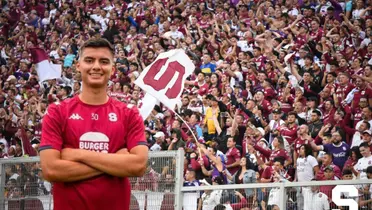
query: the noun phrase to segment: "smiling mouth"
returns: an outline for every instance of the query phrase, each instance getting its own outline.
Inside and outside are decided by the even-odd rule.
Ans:
[[[103,76],[103,74],[99,73],[89,73],[89,76],[98,77]]]

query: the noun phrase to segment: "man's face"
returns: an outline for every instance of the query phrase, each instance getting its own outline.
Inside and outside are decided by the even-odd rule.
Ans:
[[[316,32],[317,29],[318,31],[319,25],[316,21],[312,21],[311,24],[311,28],[313,32]]]
[[[255,96],[255,99],[258,101],[262,101],[264,97],[262,92],[257,92]]]
[[[313,113],[311,115],[311,121],[313,122],[317,122],[319,120],[319,116],[317,114]]]
[[[297,118],[293,115],[289,115],[288,118],[288,122],[290,123],[294,123],[296,119]]]
[[[362,79],[358,78],[357,78],[355,82],[356,86],[356,87],[361,88],[364,86],[364,83]]]
[[[340,141],[341,143],[342,137],[338,132],[336,132],[332,134],[332,141],[334,144],[338,144]]]
[[[282,168],[283,170],[283,167],[280,162],[274,162],[273,166],[275,171],[277,171],[277,172],[281,170]]]
[[[303,78],[304,82],[310,82],[311,80],[311,75],[308,73],[304,73]]]
[[[332,103],[329,101],[328,100],[325,104],[325,109],[327,110],[331,110],[333,107]]]
[[[370,137],[372,136],[367,133],[364,133],[362,137],[362,138],[364,142],[369,142],[367,143],[371,142],[372,137]]]
[[[364,132],[367,128],[367,126],[365,122],[362,122],[359,127],[358,131],[362,133],[363,133],[363,130]]]
[[[198,81],[203,81],[204,79],[204,74],[200,73],[198,75]]]
[[[372,179],[372,173],[367,173],[367,175],[368,179]]]
[[[206,55],[203,56],[203,62],[206,64],[210,62],[211,61],[211,57],[210,56],[206,54]]]
[[[262,54],[261,53],[258,49],[254,49],[253,51],[254,57],[258,57]]]
[[[227,142],[227,147],[230,148],[234,147],[235,145],[235,143],[232,138],[229,138]]]
[[[334,176],[334,172],[331,170],[325,170],[324,175],[327,180],[331,180]]]
[[[191,115],[191,116],[189,120],[191,124],[193,124],[197,123],[197,118],[195,114]]]
[[[302,135],[308,133],[308,128],[306,126],[302,125],[301,125],[299,130],[299,134]]]
[[[273,119],[275,120],[279,120],[281,115],[278,113],[273,113]]]
[[[346,67],[348,64],[346,59],[341,59],[340,62],[339,66],[342,67]]]
[[[81,74],[83,82],[87,87],[98,88],[102,88],[106,87],[110,77],[114,71],[113,56],[108,48],[85,48],[77,65],[77,69]]]
[[[331,164],[332,162],[332,158],[328,155],[323,155],[322,159],[323,165],[327,166]]]
[[[183,106],[187,106],[189,103],[189,99],[186,97],[182,99],[182,104]]]
[[[362,156],[364,157],[368,157],[370,154],[370,148],[368,147],[360,147],[359,149]]]
[[[191,181],[193,178],[193,172],[187,170],[185,175],[185,179],[188,181]]]
[[[345,84],[348,82],[348,77],[347,77],[344,75],[340,75],[339,78],[340,83],[344,85]]]
[[[371,75],[372,71],[370,66],[366,66],[365,69],[365,76],[368,77]]]
[[[294,111],[297,113],[299,113],[303,112],[303,106],[301,102],[296,102],[298,103],[295,103]]]
[[[368,107],[364,108],[363,107],[362,114],[362,118],[365,119],[369,119],[369,118],[371,115],[370,111]]]
[[[342,176],[342,180],[352,180],[353,178],[352,174],[346,174]]]

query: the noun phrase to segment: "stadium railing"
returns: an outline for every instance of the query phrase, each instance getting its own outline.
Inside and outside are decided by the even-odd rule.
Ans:
[[[129,177],[132,188],[132,193],[130,207],[131,210],[155,209],[172,210],[182,208],[182,203],[181,192],[181,188],[183,184],[183,171],[184,153],[181,149],[177,151],[150,152],[147,171],[143,177]],[[0,210],[53,210],[52,185],[48,182],[43,180],[41,170],[39,157],[26,157],[22,158],[0,159]]]
[[[258,203],[266,205],[275,204],[281,209],[301,209],[294,206],[305,206],[304,195],[310,191],[312,186],[318,186],[322,187],[329,186],[345,185],[350,186],[361,186],[365,184],[372,184],[372,180],[328,181],[296,182],[236,184],[189,187],[183,187],[184,178],[183,176],[184,170],[184,150],[176,151],[150,152],[147,171],[143,177],[135,178],[133,177],[129,178],[132,186],[132,192],[130,210],[183,210],[194,209],[196,205],[195,200],[204,190],[211,191],[221,191],[220,197],[225,198],[225,202],[240,202],[233,194],[238,191],[250,193],[254,192],[255,198],[248,196],[247,201],[243,206],[253,209]],[[21,209],[34,210],[49,210],[53,209],[53,201],[51,192],[52,184],[43,180],[40,168],[40,161],[39,157],[28,157],[25,158],[0,159],[0,210],[17,210]],[[325,193],[330,196],[331,192]],[[258,202],[253,202],[253,200],[258,200]],[[358,197],[348,196],[352,198]]]

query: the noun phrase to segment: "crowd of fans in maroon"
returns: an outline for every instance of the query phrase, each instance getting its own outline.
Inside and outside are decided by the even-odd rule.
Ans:
[[[248,183],[248,171],[255,171],[254,182],[306,181],[344,179],[346,175],[351,179],[370,179],[372,174],[367,173],[367,167],[372,165],[372,69],[372,0],[318,0],[283,1],[241,0],[220,1],[182,0],[133,1],[113,0],[62,1],[44,0],[1,0],[0,31],[0,64],[1,68],[0,85],[0,157],[5,158],[28,156],[36,156],[41,134],[42,118],[49,104],[79,94],[81,87],[81,77],[75,68],[79,47],[87,39],[93,37],[104,37],[114,45],[116,70],[108,87],[108,94],[121,101],[141,107],[144,92],[133,83],[144,68],[153,62],[160,53],[177,48],[184,49],[197,68],[186,82],[181,106],[177,109],[199,140],[194,139],[184,123],[175,117],[174,113],[162,105],[156,106],[145,122],[148,144],[151,151],[176,150],[182,147],[185,151],[185,172],[193,174],[186,179],[189,184],[205,178],[218,179],[220,184],[235,183]],[[51,62],[63,65],[62,78],[40,83],[29,51],[30,47],[41,47],[48,53]],[[270,191],[242,192],[241,199],[232,199],[231,203],[236,201],[235,209],[260,205],[262,200],[273,207],[278,204],[269,198]],[[370,208],[372,200],[367,188],[360,189],[359,203],[363,208]],[[331,190],[333,186],[319,188],[331,201]],[[290,199],[301,202],[301,192]],[[172,170],[160,171],[161,176],[167,177]]]

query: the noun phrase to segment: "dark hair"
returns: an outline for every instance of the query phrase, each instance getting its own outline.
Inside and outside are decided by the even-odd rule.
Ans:
[[[353,156],[352,155],[352,151],[353,152],[356,154],[356,158],[357,160],[363,157],[362,156],[361,154],[358,146],[355,146],[351,148],[349,152],[349,157]]]
[[[319,116],[320,118],[321,116],[321,112],[320,111],[316,109],[317,110],[314,110],[311,112]]]
[[[362,121],[362,123],[366,124],[367,131],[368,130],[369,130],[371,126],[368,121],[364,121],[366,120]]]
[[[284,166],[285,161],[284,157],[280,156],[276,157],[275,156],[273,163],[278,162],[283,166]]]
[[[369,148],[369,144],[366,142],[364,142],[360,144],[359,148],[363,147],[368,148]]]
[[[352,175],[352,171],[349,169],[344,169],[342,172],[342,176],[347,175]]]
[[[80,50],[80,57],[85,48],[108,48],[111,53],[112,57],[113,56],[115,55],[115,51],[113,46],[112,45],[107,39],[101,38],[92,38],[88,40],[82,45],[82,46]]]
[[[224,210],[227,208],[222,204],[217,204],[219,205],[215,206],[213,210]]]
[[[330,156],[333,161],[333,154],[328,152],[323,155],[326,155]]]
[[[291,115],[296,117],[297,119],[297,113],[293,111],[290,112],[286,115],[290,116],[291,116]]]
[[[131,89],[131,85],[129,83],[125,83],[124,82],[123,87],[126,86],[130,89]]]
[[[62,88],[66,93],[66,95],[70,95],[70,94],[72,90],[70,86],[65,86]]]
[[[307,144],[302,144],[300,147],[301,150],[301,147],[304,147],[305,153],[305,158],[310,155],[312,155],[312,148]]]
[[[197,120],[199,122],[201,118],[199,114],[195,112],[193,113],[192,114],[190,117],[193,115],[195,115],[195,117]]]

